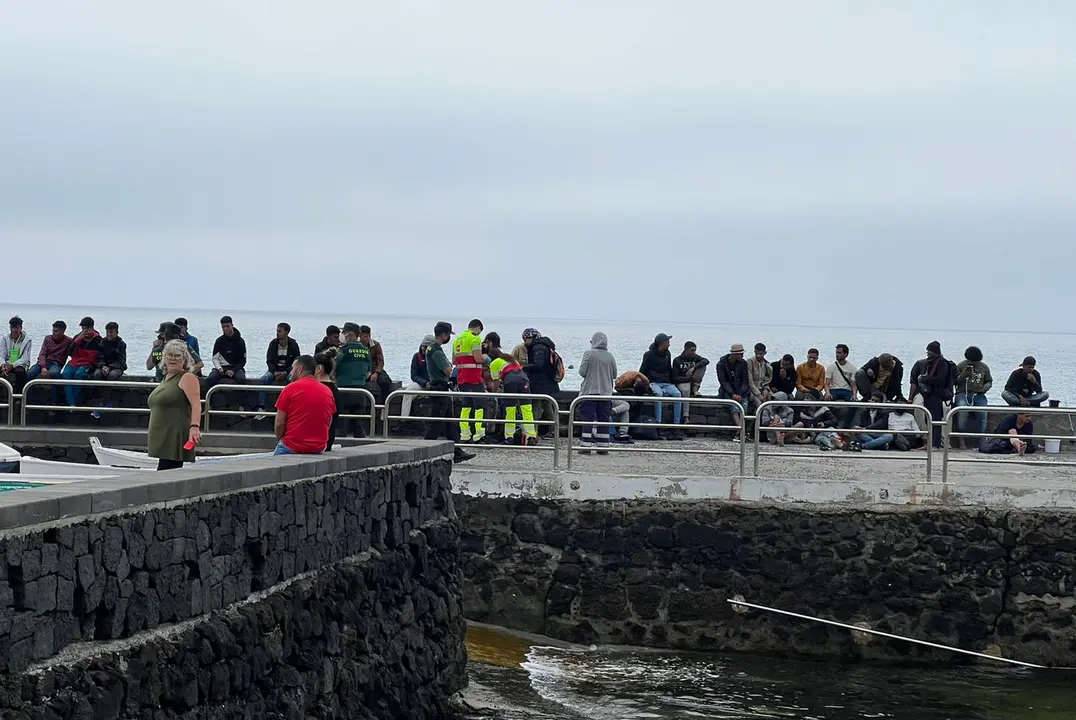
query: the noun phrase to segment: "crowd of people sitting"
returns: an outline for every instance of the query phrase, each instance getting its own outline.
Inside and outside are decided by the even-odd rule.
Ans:
[[[825,449],[907,449],[915,445],[918,424],[909,404],[921,405],[935,422],[942,419],[947,405],[983,407],[995,381],[980,349],[968,346],[959,364],[943,356],[941,344],[934,340],[908,370],[906,392],[904,362],[884,352],[859,365],[850,360],[849,346],[837,344],[832,362],[823,364],[817,348],[808,349],[804,363],[788,353],[771,362],[766,345],[757,342],[750,357],[738,342],[713,365],[719,386],[718,397],[732,401],[732,422],[741,426],[746,417],[759,423],[774,443],[812,442]],[[408,390],[458,389],[462,408],[452,431],[430,422],[426,436],[441,434],[468,444],[487,441],[537,443],[540,429],[558,420],[548,403],[485,400],[477,394],[494,391],[546,395],[557,393],[566,369],[553,340],[528,327],[512,351],[502,350],[499,333],[489,333],[477,318],[455,338],[451,361],[440,348],[454,336],[450,323],[438,323],[412,356]],[[711,363],[690,340],[674,358],[669,334],[659,333],[641,359],[638,369],[619,374],[605,334],[596,332],[580,363],[581,395],[610,396],[620,392],[656,398],[651,414],[612,399],[581,404],[584,450],[610,442],[631,442],[633,434],[624,424],[642,419],[664,427],[635,435],[683,441],[681,426],[691,426],[691,398],[698,396]],[[115,322],[106,323],[103,337],[91,317],[84,317],[70,337],[65,322],[57,319],[36,353],[19,317],[13,317],[0,343],[0,374],[19,394],[26,382],[40,377],[73,380],[118,380],[128,371],[127,347]],[[341,328],[331,324],[311,355],[316,366],[330,367],[338,388],[375,388],[382,403],[395,386],[385,367],[385,351],[367,326],[347,321]],[[206,389],[221,383],[247,382],[247,343],[229,315],[220,319],[221,333],[212,346]],[[164,349],[172,339],[183,342],[191,355],[191,373],[201,377],[205,368],[198,339],[190,333],[185,318],[163,323],[144,363],[160,383],[165,374]],[[287,385],[302,351],[284,321],[268,343],[260,385]],[[1030,355],[1008,375],[1001,397],[1010,406],[1023,409],[1041,406],[1050,397]],[[958,415],[956,431],[986,433],[987,414],[979,411]],[[983,438],[978,447],[985,452],[1033,451],[1034,443],[985,442],[999,438]],[[1004,434],[1030,435],[1027,410],[1006,418]],[[240,406],[259,417],[270,405],[266,392],[251,392]],[[341,395],[339,411],[351,414],[364,412],[361,394]],[[878,409],[829,408],[826,403],[856,400],[880,404]],[[79,405],[81,385],[61,385],[67,405]],[[486,434],[485,419],[504,417],[503,433]],[[435,401],[435,417],[447,417],[453,406]],[[406,395],[401,414],[410,418],[415,395]],[[349,432],[361,437],[363,424],[352,419]],[[931,444],[940,448],[942,431],[935,425]],[[672,405],[671,423],[665,423],[664,404]],[[840,433],[853,428],[873,431],[864,433]],[[780,405],[795,399],[810,405]],[[826,432],[804,433],[808,428],[825,428]],[[103,405],[109,404],[107,389],[101,395]]]

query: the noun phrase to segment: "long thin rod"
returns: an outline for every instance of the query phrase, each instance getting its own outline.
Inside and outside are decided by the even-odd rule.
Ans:
[[[756,609],[805,620],[817,622],[847,629],[853,631],[861,632],[953,652],[1034,669],[1061,669],[1005,658],[947,646],[870,629],[795,613],[732,599],[727,599],[730,604]]]

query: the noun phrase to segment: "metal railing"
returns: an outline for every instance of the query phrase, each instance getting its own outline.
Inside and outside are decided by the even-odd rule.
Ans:
[[[204,401],[203,429],[209,432],[211,416],[251,417],[256,416],[275,417],[276,413],[275,409],[253,410],[239,410],[213,409],[210,402],[211,397],[219,392],[245,392],[250,393],[273,392],[279,394],[287,385],[252,385],[229,383],[221,383],[212,387],[207,390]],[[356,414],[344,413],[339,414],[340,420],[351,419],[367,420],[369,424],[369,435],[373,436],[375,429],[376,401],[372,393],[364,388],[339,387],[338,391],[342,394],[355,394],[364,396],[367,400],[370,409],[369,413]],[[337,432],[342,434],[339,427]]]
[[[155,388],[157,384],[137,381],[48,378],[36,378],[27,382],[23,389],[20,416],[20,426],[26,426],[27,411],[80,412],[114,413],[121,414],[149,414],[149,406],[141,407],[97,406],[53,404],[33,404],[29,402],[31,388],[42,386],[71,386],[90,387],[102,389],[116,388],[145,390],[147,395]]]
[[[746,457],[746,442],[743,420],[745,413],[742,404],[730,399],[696,397],[679,399],[674,397],[662,396],[609,395],[611,396],[581,395],[573,399],[568,409],[568,451],[566,469],[571,470],[574,444],[574,429],[577,424],[588,426],[643,427],[655,429],[690,430],[733,430],[739,433],[739,450],[708,449],[623,446],[613,443],[599,449],[624,452],[738,456],[741,476],[744,472]],[[732,425],[649,423],[583,422],[576,420],[575,411],[579,403],[589,400],[650,404],[663,403],[688,402],[692,405],[718,405],[728,407],[742,415],[740,426]],[[588,450],[594,448],[582,448]]]
[[[761,452],[761,433],[805,433],[816,435],[825,432],[835,432],[839,434],[869,434],[873,435],[894,434],[887,429],[875,430],[862,428],[824,427],[806,428],[763,426],[760,421],[763,409],[781,407],[817,407],[877,410],[883,412],[891,412],[898,408],[903,408],[906,412],[921,413],[925,420],[916,423],[920,429],[916,432],[900,433],[924,437],[928,449],[931,443],[932,421],[928,410],[923,405],[852,401],[790,400],[770,400],[760,404],[756,410],[753,444],[754,448],[753,476],[758,478],[760,457],[786,457],[802,459],[806,456],[801,453],[777,452]],[[902,460],[907,458],[903,453],[882,454],[872,455],[870,459]],[[932,452],[927,451],[925,457],[927,482],[932,479]]]
[[[447,396],[451,399],[471,397],[495,401],[500,400],[526,400],[533,404],[537,402],[549,402],[555,410],[559,408],[558,401],[549,395],[522,393],[441,391],[420,389],[400,389],[392,392],[385,399],[384,407],[388,408],[393,398],[407,396],[426,397]],[[531,450],[552,450],[554,471],[559,468],[560,450],[559,446],[560,434],[559,414],[556,420],[534,420],[524,423],[521,417],[511,420],[503,418],[484,418],[480,421],[484,424],[501,425],[513,424],[519,426],[530,424],[536,426],[552,426],[554,435],[552,445],[538,445],[534,446],[518,445],[505,445],[497,447]],[[390,438],[392,420],[436,422],[461,422],[453,404],[453,417],[409,416],[386,414],[383,424],[383,437]],[[490,448],[487,444],[459,443],[459,447]],[[476,423],[475,419],[471,417],[467,422]]]
[[[995,433],[953,432],[953,420],[958,414],[979,412],[1009,415],[1023,414],[1038,415],[1072,415],[1075,411],[1071,408],[1008,406],[976,406],[963,405],[952,407],[945,417],[943,423],[942,483],[947,483],[949,463],[989,463],[998,461],[989,457],[950,457],[950,438],[1012,438],[1012,435]],[[1072,435],[1046,435],[1038,434],[1018,436],[1020,440],[1048,440],[1069,441],[1076,440],[1076,432]],[[1004,462],[1008,464],[1044,466],[1043,461],[1025,459],[1020,455]],[[1076,467],[1076,462],[1070,461],[1050,460],[1049,467]]]
[[[14,389],[10,382],[3,378],[0,378],[0,388],[3,388],[6,404],[0,404],[0,408],[6,409],[7,413],[7,422],[8,426],[14,426],[15,397]]]

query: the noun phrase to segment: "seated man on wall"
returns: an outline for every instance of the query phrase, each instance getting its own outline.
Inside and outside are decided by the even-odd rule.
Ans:
[[[26,377],[27,381],[39,378],[60,378],[63,369],[69,355],[73,340],[66,335],[66,323],[61,320],[57,320],[52,324],[52,333],[44,338],[36,363],[28,369]],[[56,404],[56,388],[54,385],[50,391],[51,403]]]
[[[856,388],[860,396],[868,402],[876,390],[883,394],[885,400],[890,402],[903,395],[902,386],[904,371],[903,365],[900,359],[888,353],[883,353],[872,358],[857,371],[855,379]]]
[[[72,343],[70,360],[61,375],[64,379],[81,380],[89,379],[91,371],[96,367],[101,348],[102,337],[94,328],[94,320],[87,316],[80,323],[81,333],[74,338]],[[68,406],[77,406],[81,395],[81,387],[77,385],[66,385],[64,390]]]
[[[285,384],[289,383],[290,370],[301,353],[297,342],[290,337],[291,326],[285,322],[281,322],[277,326],[275,339],[269,343],[266,354],[267,371],[260,377],[260,385]],[[265,390],[259,393],[257,412],[263,413],[268,403],[268,394]],[[255,415],[256,420],[264,419],[264,415]]]
[[[23,321],[17,315],[9,320],[9,333],[0,340],[0,376],[11,384],[15,394],[20,394],[27,379],[27,374],[31,364],[33,345],[32,341],[23,330]]]
[[[771,380],[769,385],[771,397],[783,392],[787,401],[795,398],[797,377],[795,367],[795,360],[791,354],[785,354],[780,361],[773,363]]]
[[[231,316],[224,315],[220,321],[222,333],[215,341],[212,349],[214,369],[209,372],[206,382],[206,391],[220,383],[232,383],[241,385],[246,383],[245,366],[247,359],[247,347],[239,329],[235,327]],[[247,394],[236,392],[240,397]],[[246,403],[239,401],[240,407]]]
[[[718,397],[735,401],[745,408],[749,405],[749,385],[747,364],[744,358],[744,348],[742,344],[736,343],[730,347],[730,351],[717,362],[717,375],[720,387]],[[740,428],[743,424],[743,416],[735,407],[730,407],[729,411],[734,424]],[[739,434],[733,437],[734,441],[739,442]]]
[[[119,324],[112,321],[106,324],[106,334],[101,343],[101,349],[96,366],[93,371],[92,379],[100,381],[107,380],[120,380],[127,368],[127,347],[125,342],[119,335]],[[105,386],[101,391],[101,403],[106,407],[112,407],[113,389]],[[91,414],[96,418],[100,418],[100,412],[95,411]]]
[[[797,383],[796,387],[797,391],[795,400],[805,400],[810,390],[815,389],[821,393],[825,392],[825,382],[826,370],[825,366],[818,362],[819,352],[817,348],[809,348],[807,355],[807,361],[796,366]]]
[[[1034,429],[1030,413],[1021,412],[1014,415],[1005,416],[994,430],[994,434],[1005,434],[1010,437],[1005,438],[985,437],[980,439],[978,451],[985,454],[1007,454],[1016,453],[1022,455],[1035,452],[1036,446],[1032,439],[1024,439],[1024,436],[1034,435]]]
[[[669,350],[671,336],[660,332],[643,356],[638,372],[649,378],[651,392],[659,398],[655,405],[655,419],[658,424],[662,424],[663,412],[663,404],[660,399],[662,397],[681,398],[681,392],[673,382],[672,356]],[[684,440],[684,434],[679,429],[660,429],[657,434],[665,439]],[[682,416],[681,402],[673,402],[673,424],[680,425]]]
[[[369,347],[371,352],[371,372],[367,383],[376,385],[378,391],[375,395],[379,403],[384,404],[387,397],[392,391],[393,381],[385,369],[385,357],[383,347],[379,342],[372,339],[372,332],[370,326],[363,324],[360,328],[360,341]],[[387,408],[383,408],[382,413],[382,421],[387,417]]]
[[[342,343],[340,336],[341,332],[340,328],[335,325],[330,325],[326,327],[324,339],[315,345],[315,354],[323,353],[332,348],[337,348],[341,347]]]
[[[152,347],[146,362],[146,370],[155,370],[155,381],[159,383],[163,380],[164,375],[162,355],[164,345],[171,340],[181,340],[181,329],[175,323],[165,322],[159,326],[157,338]],[[188,347],[192,361],[191,372],[198,374],[204,366],[200,356]]]
[[[1049,393],[1043,389],[1041,375],[1036,369],[1036,359],[1032,356],[1026,356],[1018,368],[1011,373],[1002,392],[1002,398],[1009,406],[1038,407],[1049,399]]]
[[[696,397],[700,395],[701,384],[710,361],[706,358],[697,353],[697,345],[691,341],[687,341],[684,345],[683,352],[673,360],[673,381],[683,397]],[[683,424],[690,424],[690,403],[683,402]]]
[[[755,344],[753,356],[747,359],[749,392],[747,409],[749,414],[754,414],[759,406],[770,399],[770,386],[773,370],[772,366],[766,358],[767,347],[762,342]]]
[[[337,408],[330,388],[315,378],[316,363],[311,355],[301,355],[295,359],[290,374],[290,382],[277,398],[274,428],[278,441],[274,455],[295,454],[321,454],[328,446],[330,430]]]
[[[186,318],[179,317],[174,320],[174,324],[180,328],[180,339],[184,341],[187,345],[189,350],[195,355],[200,356],[200,349],[198,339],[188,332],[188,322]]]

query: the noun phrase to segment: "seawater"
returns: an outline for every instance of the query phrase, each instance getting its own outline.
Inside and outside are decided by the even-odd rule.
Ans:
[[[1076,334],[1044,334],[983,331],[818,327],[783,325],[687,324],[672,320],[658,323],[623,320],[574,320],[488,316],[476,311],[488,331],[498,331],[506,348],[515,347],[524,328],[534,327],[553,339],[566,364],[577,366],[595,331],[606,332],[620,371],[638,368],[643,353],[658,332],[673,335],[672,349],[676,355],[688,339],[698,344],[699,351],[714,362],[727,352],[732,343],[743,343],[749,352],[757,341],[767,344],[769,360],[776,361],[787,351],[802,363],[810,346],[821,350],[821,362],[832,362],[834,345],[844,343],[851,347],[850,359],[857,365],[880,353],[889,352],[902,359],[908,371],[915,360],[925,356],[925,345],[935,339],[941,342],[945,355],[959,362],[967,345],[979,345],[995,378],[991,401],[998,403],[1007,375],[1029,354],[1035,355],[1046,389],[1066,406],[1076,401]],[[420,317],[367,313],[329,313],[246,311],[223,308],[219,310],[123,308],[119,307],[8,305],[5,311],[22,316],[26,330],[38,345],[55,319],[63,319],[74,332],[82,316],[91,315],[101,333],[109,320],[118,322],[127,345],[133,374],[144,374],[144,364],[160,322],[186,317],[207,361],[219,330],[219,317],[230,314],[248,344],[248,377],[265,371],[265,354],[278,322],[288,322],[303,352],[312,351],[328,324],[342,325],[346,320],[369,325],[385,349],[387,370],[395,380],[408,380],[410,360],[424,335],[430,333],[436,320],[450,321],[459,332],[472,317]],[[561,387],[566,390],[578,389],[580,377],[570,368]],[[703,382],[703,393],[717,393],[717,381],[712,369]]]
[[[905,720],[1070,720],[1076,716],[1076,677],[1063,671],[1034,672],[996,667],[916,669],[877,665],[856,665],[731,655],[668,652],[625,648],[577,649],[532,645],[520,652],[519,640],[489,632],[468,633],[472,681],[504,694],[512,704],[528,708],[528,713],[505,711],[502,717],[523,717],[601,720],[631,720],[649,718],[852,720],[875,718]],[[535,696],[531,702],[520,697],[520,682]],[[475,663],[494,662],[504,669],[519,660],[513,672]]]

